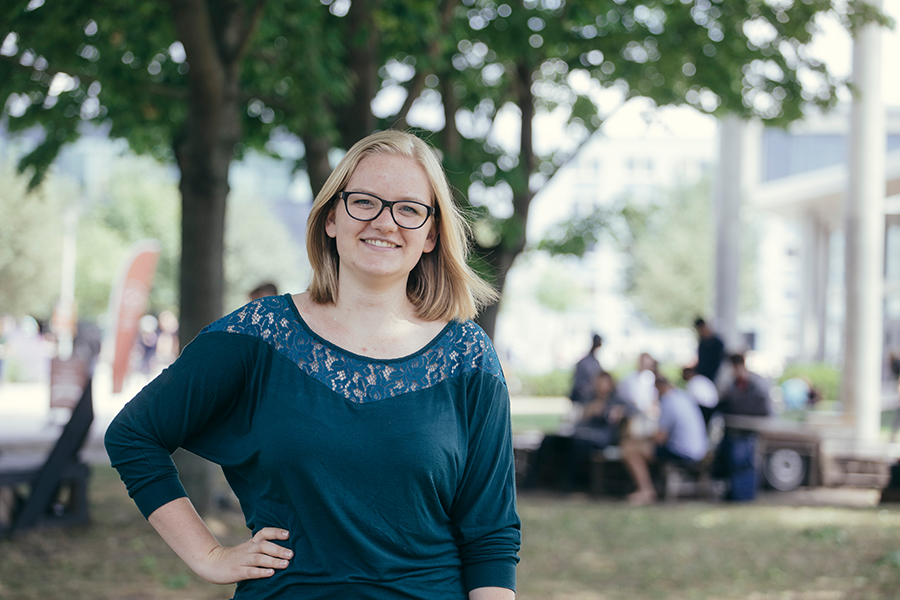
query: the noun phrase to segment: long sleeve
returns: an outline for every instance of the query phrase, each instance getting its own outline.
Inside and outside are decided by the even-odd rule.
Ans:
[[[494,586],[515,589],[515,571],[521,539],[520,522],[516,512],[514,460],[512,450],[508,391],[497,377],[479,373],[470,384],[469,423],[466,464],[451,514],[460,550],[466,589]]]
[[[181,446],[208,459],[221,461],[220,451],[224,450],[220,435],[222,424],[240,422],[228,417],[240,404],[235,401],[245,393],[247,368],[251,351],[260,344],[254,340],[232,335],[226,344],[221,333],[203,333],[187,346],[181,356],[150,383],[120,411],[107,429],[105,443],[113,467],[118,470],[131,496],[145,517],[167,502],[186,495],[170,455]],[[229,435],[239,440],[240,431],[229,431]]]

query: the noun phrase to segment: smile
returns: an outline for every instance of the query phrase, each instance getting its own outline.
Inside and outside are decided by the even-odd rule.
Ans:
[[[367,239],[363,241],[366,242],[365,243],[379,247],[390,248],[395,248],[399,247],[398,245],[393,243],[381,240],[373,239]]]

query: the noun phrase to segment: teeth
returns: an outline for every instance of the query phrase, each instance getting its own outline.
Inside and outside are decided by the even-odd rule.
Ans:
[[[368,244],[374,245],[380,247],[393,248],[398,246],[392,243],[380,240],[366,240]]]

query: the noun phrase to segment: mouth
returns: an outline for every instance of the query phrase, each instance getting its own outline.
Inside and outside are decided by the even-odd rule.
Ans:
[[[364,239],[364,243],[378,247],[387,248],[397,248],[400,246],[398,245],[387,241],[375,239]]]

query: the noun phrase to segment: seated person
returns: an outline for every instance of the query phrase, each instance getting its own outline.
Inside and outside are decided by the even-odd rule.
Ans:
[[[734,379],[722,395],[719,408],[724,414],[756,416],[771,416],[773,412],[769,385],[763,377],[748,370],[745,364],[744,356],[740,354],[732,354],[729,359],[733,367]]]
[[[714,383],[707,377],[697,372],[696,368],[692,367],[685,367],[682,372],[682,376],[685,383],[685,389],[688,394],[698,405],[704,418],[705,423],[709,423],[710,418],[719,403],[719,393]]]
[[[638,413],[638,409],[618,395],[615,379],[609,372],[602,372],[595,377],[594,384],[594,397],[585,407],[571,437],[578,440],[582,440],[590,443],[591,448],[601,449],[609,445],[617,445],[620,441],[620,430],[626,419]]]
[[[654,384],[657,370],[657,362],[651,355],[645,352],[639,356],[637,369],[624,377],[618,385],[616,389],[618,396],[624,401],[637,408],[638,412],[629,420],[629,436],[636,438],[650,438],[656,429],[658,416],[658,394]]]
[[[622,441],[623,461],[637,487],[636,491],[627,498],[630,503],[639,505],[653,502],[658,497],[649,472],[648,464],[653,460],[687,462],[699,462],[706,456],[708,445],[707,434],[702,415],[696,403],[682,390],[675,387],[662,375],[657,374],[656,379],[656,387],[659,395],[660,415],[658,429],[650,440],[626,438]]]
[[[555,475],[557,479],[554,483],[567,492],[576,488],[579,476],[585,474],[591,451],[619,443],[620,437],[619,432],[628,416],[637,412],[635,408],[617,397],[615,379],[607,372],[601,372],[594,379],[593,399],[586,404],[579,420],[571,432],[555,434],[545,436],[537,453],[534,464],[525,483],[525,487],[532,487],[547,481],[549,473]]]

